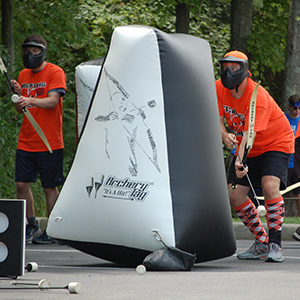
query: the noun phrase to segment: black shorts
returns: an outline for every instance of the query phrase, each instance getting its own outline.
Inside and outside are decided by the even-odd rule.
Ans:
[[[295,168],[288,168],[288,176],[287,185],[289,186],[293,184],[298,183],[299,181]],[[297,188],[293,190],[294,195],[300,194],[300,187]]]
[[[53,188],[63,184],[64,179],[63,172],[63,156],[64,154],[63,149],[53,150],[52,154],[48,151],[42,152],[30,152],[18,149],[16,153],[15,178],[15,182],[35,182],[39,173],[43,188]]]
[[[269,175],[277,177],[281,179],[280,187],[281,191],[287,187],[287,177],[288,173],[287,170],[291,154],[289,154],[277,151],[270,151],[256,157],[250,158],[247,159],[248,175],[252,184],[255,189],[261,189],[261,177]],[[228,183],[233,183],[235,177],[235,160],[234,158],[230,167],[228,178]],[[246,186],[250,186],[246,175],[240,179],[236,179],[236,183],[240,185]]]

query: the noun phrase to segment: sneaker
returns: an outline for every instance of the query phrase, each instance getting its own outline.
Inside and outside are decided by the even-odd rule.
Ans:
[[[269,251],[268,253],[265,261],[268,262],[284,262],[283,251],[282,247],[275,243],[270,243],[269,246]]]
[[[38,225],[34,225],[28,224],[26,226],[26,243],[30,243],[34,237],[35,237],[41,234],[41,231]]]
[[[261,243],[257,240],[255,240],[255,242],[248,250],[237,255],[238,259],[245,260],[256,260],[261,258],[265,258],[268,252],[268,246]]]
[[[298,227],[295,232],[294,232],[292,236],[296,241],[300,241],[300,227]]]
[[[32,243],[35,244],[51,244],[56,242],[56,241],[47,235],[46,231],[43,232],[43,233],[38,236],[36,236],[36,237],[32,239]]]

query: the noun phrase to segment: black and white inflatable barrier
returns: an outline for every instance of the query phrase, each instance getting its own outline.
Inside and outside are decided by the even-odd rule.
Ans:
[[[100,58],[85,62],[82,63],[75,68],[75,76],[76,98],[76,121],[77,137],[79,137],[81,133],[82,129],[88,110],[95,88],[104,58]]]
[[[101,70],[76,151],[73,163],[48,222],[47,232],[51,236],[77,249],[100,258],[119,263],[138,265],[150,253],[162,247],[153,236],[153,232],[159,232],[166,244],[197,255],[197,263],[231,256],[236,249],[225,175],[218,111],[210,46],[205,40],[182,34],[167,34],[154,28],[142,26],[123,26],[114,30],[109,50]]]

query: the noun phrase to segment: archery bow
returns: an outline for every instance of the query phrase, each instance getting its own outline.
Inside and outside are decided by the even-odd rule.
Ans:
[[[255,87],[251,96],[249,114],[249,119],[248,136],[244,154],[242,163],[244,167],[246,167],[247,157],[249,152],[253,145],[254,139],[254,129],[256,110],[256,102],[258,89],[261,82],[259,80]],[[234,182],[228,191],[229,195],[237,188],[236,183]]]
[[[29,111],[25,106],[22,110],[25,115],[37,133],[44,143],[48,149],[51,154],[52,152],[52,150],[48,141],[43,131],[39,125],[33,117]],[[13,91],[12,100],[15,103],[17,103],[19,98],[19,96],[17,92],[8,75],[7,70],[5,66],[1,57],[0,55],[0,69],[1,71],[5,76],[9,84],[12,91]]]
[[[245,166],[246,164],[248,153],[252,147],[253,146],[254,138],[254,129],[256,110],[256,102],[258,89],[261,82],[259,80],[255,87],[251,97],[249,114],[249,118],[248,137],[243,160]]]

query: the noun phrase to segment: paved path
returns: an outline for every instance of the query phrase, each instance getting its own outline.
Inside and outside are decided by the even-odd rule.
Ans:
[[[17,289],[11,290],[1,290],[2,287],[10,287],[11,278],[0,278],[0,299],[13,300],[57,299],[112,300],[149,300],[163,300],[222,299],[238,300],[249,299],[290,299],[299,299],[300,289],[300,243],[295,241],[283,241],[285,263],[267,263],[263,260],[255,261],[239,261],[235,255],[227,258],[205,263],[196,264],[191,272],[147,272],[143,275],[138,275],[134,268],[126,268],[88,255],[63,245],[26,245],[26,263],[33,261],[38,263],[39,267],[38,272],[25,272],[24,276],[20,276],[17,280],[21,282],[37,283],[41,279],[48,279],[52,286],[66,286],[71,282],[80,282],[82,286],[80,294],[70,294],[67,289],[46,291]],[[237,253],[246,250],[253,242],[249,240],[237,240]]]

